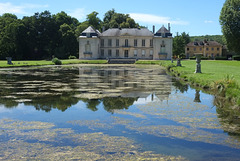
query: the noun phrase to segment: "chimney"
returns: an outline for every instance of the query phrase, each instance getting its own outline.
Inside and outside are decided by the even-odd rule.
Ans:
[[[168,23],[168,29],[170,33],[170,23]]]
[[[153,31],[152,31],[154,35],[155,31],[155,25],[153,25]]]
[[[102,32],[106,31],[105,30],[105,26],[102,27]]]

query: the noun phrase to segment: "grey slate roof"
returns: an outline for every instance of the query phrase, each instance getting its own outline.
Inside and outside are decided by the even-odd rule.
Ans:
[[[186,45],[187,47],[200,46],[221,46],[223,45],[215,41],[193,41],[195,42],[191,42]]]
[[[81,33],[94,33],[99,34],[99,31],[95,30],[92,26],[90,26]]]
[[[145,28],[139,28],[141,29],[135,28],[121,28],[123,29],[115,28],[111,28],[113,29],[109,29],[103,32],[100,36],[122,36],[126,35],[133,36],[154,36],[154,34],[152,32]]]
[[[168,30],[163,26],[155,33],[170,33],[170,31]]]

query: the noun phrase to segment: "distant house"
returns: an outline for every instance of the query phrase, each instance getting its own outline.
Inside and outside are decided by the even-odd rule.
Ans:
[[[217,57],[222,56],[222,53],[223,45],[215,41],[208,41],[204,40],[206,41],[196,41],[188,43],[185,47],[185,52],[186,58],[193,57],[195,53],[202,53],[204,57],[209,57],[213,58]]]
[[[145,59],[152,60],[167,59],[171,59],[172,55],[172,41],[173,43],[172,35],[170,32],[170,23],[167,30],[163,25],[155,34],[155,28],[153,25],[153,30],[152,32],[146,28],[111,28],[107,30],[102,32],[102,33],[90,26],[85,30],[81,34],[79,38],[79,59],[95,59],[118,58],[126,58]]]

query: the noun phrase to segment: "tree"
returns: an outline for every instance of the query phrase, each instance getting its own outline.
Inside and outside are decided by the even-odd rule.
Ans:
[[[79,37],[83,31],[89,27],[89,25],[88,21],[85,21],[83,22],[79,25],[75,31],[77,37]]]
[[[89,24],[90,25],[94,27],[96,29],[100,30],[101,28],[101,23],[102,21],[97,17],[98,13],[99,12],[94,12],[96,11],[93,12],[88,15],[87,16],[87,20]]]
[[[180,34],[182,35],[178,35],[178,32],[177,34],[173,39],[173,55],[179,56],[181,54],[185,52],[185,45],[189,43],[190,41],[190,37],[188,33],[187,35],[184,31],[183,33]]]
[[[128,14],[123,14],[115,12],[115,10],[113,9],[105,13],[103,21],[103,27],[104,25],[105,29],[114,28],[119,28],[117,27],[126,28],[135,28],[139,27],[139,24],[135,22],[135,20],[131,18]]]
[[[16,54],[19,49],[20,48],[17,48],[22,46],[18,44],[22,42],[21,41],[19,35],[22,32],[19,32],[20,29],[22,25],[21,21],[17,19],[16,15],[11,14],[7,13],[0,17],[0,59],[5,59],[5,57],[14,57],[16,60],[16,57],[21,57],[21,55]]]
[[[239,54],[240,54],[240,14],[240,1],[238,0],[226,0],[221,11],[220,16],[220,23],[222,28],[222,32],[226,41],[227,45],[229,49],[234,51]]]
[[[59,58],[68,58],[70,55],[77,56],[76,53],[77,55],[78,46],[77,39],[76,39],[74,30],[67,24],[63,24],[62,26],[61,24],[59,31],[61,38],[58,44],[58,45],[55,50],[55,56]]]

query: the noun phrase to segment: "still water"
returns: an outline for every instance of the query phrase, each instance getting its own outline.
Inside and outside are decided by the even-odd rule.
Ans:
[[[213,96],[181,84],[165,73],[164,69],[158,66],[111,66],[101,65],[97,66],[87,65],[75,66],[4,69],[0,69],[0,160],[102,160],[240,160],[240,116],[237,112],[215,106],[220,101]]]

